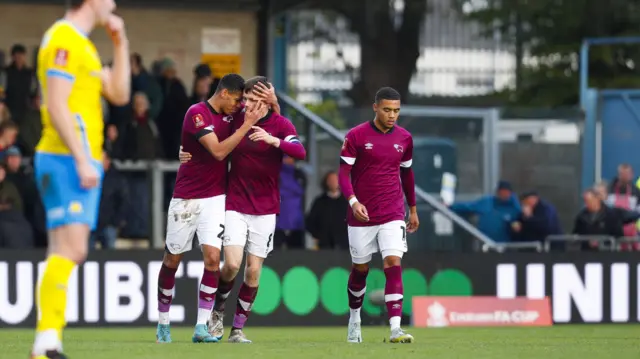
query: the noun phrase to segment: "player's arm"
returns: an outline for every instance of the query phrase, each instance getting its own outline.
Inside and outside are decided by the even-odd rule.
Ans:
[[[113,16],[108,25],[108,30],[114,44],[114,54],[113,69],[105,68],[102,73],[103,95],[113,104],[119,106],[125,105],[130,101],[131,95],[131,71],[130,66],[129,43],[124,30],[124,24],[119,17]]]
[[[354,192],[350,177],[352,168],[356,161],[357,151],[354,145],[354,137],[350,131],[345,138],[342,147],[340,156],[339,179],[339,183],[340,189],[344,196],[348,201],[351,207],[358,202]]]
[[[419,224],[417,214],[414,173],[412,169],[413,140],[411,137],[409,144],[403,154],[400,165],[400,175],[403,191],[409,207],[409,223],[407,229],[409,233],[415,232],[417,229]]]
[[[85,164],[89,162],[89,158],[77,133],[76,127],[78,122],[70,110],[68,103],[75,79],[75,75],[78,69],[81,55],[81,52],[74,46],[74,42],[69,42],[69,44],[61,44],[60,46],[50,45],[52,49],[46,49],[43,51],[48,51],[46,62],[47,70],[46,68],[47,83],[44,103],[50,116],[52,124],[59,136],[71,153],[77,164]]]
[[[276,148],[280,148],[284,154],[297,160],[304,160],[306,157],[306,150],[299,139],[295,128],[289,120],[283,122],[285,128],[276,136],[271,135],[260,127],[256,126],[253,127],[254,132],[249,137],[250,140],[255,141],[262,141]]]
[[[217,160],[222,161],[232,152],[251,129],[254,124],[263,116],[267,105],[262,103],[252,109],[248,109],[245,113],[245,122],[229,137],[221,142],[218,139],[213,130],[213,126],[208,126],[195,133],[195,135],[198,140]]]

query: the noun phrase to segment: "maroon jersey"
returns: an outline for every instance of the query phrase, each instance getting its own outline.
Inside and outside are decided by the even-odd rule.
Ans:
[[[284,154],[282,148],[277,148],[262,141],[254,142],[249,139],[250,132],[242,140],[232,153],[230,161],[229,180],[226,201],[226,209],[249,215],[257,215],[278,214],[280,210],[280,202],[279,179]],[[256,124],[273,136],[278,138],[282,141],[301,146],[295,127],[288,119],[275,113],[271,113]],[[244,120],[244,116],[237,118],[233,128],[239,128]]]
[[[217,113],[207,101],[192,105],[186,113],[183,122],[181,141],[184,151],[192,154],[191,160],[180,165],[177,174],[173,197],[183,199],[194,199],[214,197],[225,193],[227,181],[227,161],[217,161],[199,141],[200,138],[210,133],[214,132],[220,142],[231,136],[233,117],[231,116]]]
[[[410,167],[412,162],[413,142],[411,134],[406,130],[396,125],[385,134],[376,128],[373,121],[362,124],[350,130],[346,135],[341,152],[341,160],[342,166],[351,166],[350,178],[340,182],[348,184],[341,187],[342,191],[346,198],[355,195],[359,202],[364,205],[368,212],[369,222],[363,223],[354,218],[353,211],[348,211],[347,222],[349,226],[370,226],[383,224],[396,220],[404,220],[405,216],[404,196],[400,176],[400,167]]]

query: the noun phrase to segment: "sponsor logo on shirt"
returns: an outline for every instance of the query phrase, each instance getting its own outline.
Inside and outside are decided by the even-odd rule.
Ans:
[[[403,147],[401,145],[395,144],[394,143],[394,148],[395,148],[397,152],[403,153]]]
[[[198,128],[204,126],[204,119],[202,115],[201,114],[197,114],[192,117],[194,124],[195,127]]]
[[[371,143],[366,143],[365,145],[365,149],[370,150],[373,148],[373,144]]]
[[[58,48],[55,54],[54,63],[56,66],[65,67],[67,66],[69,53],[67,49]]]

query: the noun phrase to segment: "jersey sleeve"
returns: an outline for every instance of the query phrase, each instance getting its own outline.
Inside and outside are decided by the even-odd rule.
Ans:
[[[352,166],[355,164],[357,154],[355,137],[352,131],[349,131],[345,137],[341,150],[340,158],[340,162]]]
[[[281,116],[281,121],[282,125],[281,130],[277,133],[280,140],[280,148],[284,154],[298,160],[304,160],[306,157],[306,151],[299,138],[295,126],[291,122],[291,121]]]
[[[206,118],[202,111],[196,108],[192,108],[187,111],[184,121],[183,130],[184,131],[198,140],[204,136],[210,133],[214,132],[214,124],[206,124]]]
[[[295,127],[291,122],[291,121],[283,117],[281,123],[282,123],[281,127],[281,131],[279,133],[279,138],[285,142],[301,144],[301,142],[298,136],[297,131]]]
[[[41,64],[45,67],[45,72],[47,77],[56,77],[63,78],[70,81],[74,81],[79,69],[82,59],[86,52],[80,46],[77,37],[78,35],[65,28],[61,28],[51,33],[44,36],[42,44],[44,58]]]
[[[413,146],[413,139],[410,135],[409,138],[407,145],[407,148],[404,150],[400,165],[401,168],[410,168],[412,164]]]

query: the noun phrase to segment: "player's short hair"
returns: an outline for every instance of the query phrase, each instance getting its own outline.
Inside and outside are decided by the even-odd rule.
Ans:
[[[85,0],[66,0],[69,7],[69,8],[74,10],[79,8],[80,7],[84,4]]]
[[[225,89],[229,92],[232,93],[238,92],[242,93],[245,85],[245,81],[243,77],[238,74],[232,73],[226,75],[221,78],[216,89],[215,93],[219,93],[221,91]]]
[[[252,91],[255,86],[259,83],[265,84],[264,85],[268,88],[270,88],[267,77],[263,76],[256,76],[249,79],[245,82],[244,93],[248,93]]]
[[[375,103],[379,104],[382,100],[393,100],[391,101],[397,100],[401,100],[401,98],[400,93],[396,90],[390,87],[382,87],[376,92],[375,99]]]

